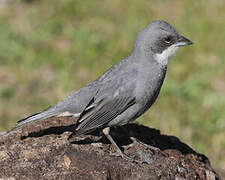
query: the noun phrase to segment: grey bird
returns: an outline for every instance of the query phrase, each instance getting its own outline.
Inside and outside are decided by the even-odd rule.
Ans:
[[[77,125],[74,131],[76,135],[83,135],[98,128],[102,129],[104,134],[117,149],[122,157],[127,157],[120,149],[110,135],[110,127],[115,126],[120,126],[126,124],[142,115],[147,110],[148,110],[155,101],[158,96],[165,77],[166,72],[169,59],[175,54],[179,47],[193,44],[190,40],[179,34],[171,25],[164,21],[160,20],[156,20],[147,25],[143,30],[138,33],[132,51],[128,56],[117,63],[95,80],[88,84],[84,87],[70,95],[60,102],[41,112],[30,116],[21,120],[16,124],[15,128],[17,128],[28,123],[55,116],[73,116],[78,118]]]

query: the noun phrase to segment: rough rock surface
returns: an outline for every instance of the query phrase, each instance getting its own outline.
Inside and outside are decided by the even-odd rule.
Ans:
[[[175,137],[160,134],[160,131],[143,126],[135,123],[112,129],[111,134],[119,145],[123,148],[125,153],[139,160],[145,161],[147,163],[135,163],[121,158],[111,144],[97,131],[89,135],[76,137],[68,138],[73,130],[76,119],[70,118],[49,118],[11,131],[7,133],[0,133],[0,180],[29,179],[74,179],[78,180],[103,179],[154,179],[169,179],[178,180],[187,179],[218,180],[220,178],[212,168],[206,156],[197,153],[188,146]],[[143,145],[137,142],[134,138],[141,141],[146,144],[159,148],[159,149],[150,149]]]

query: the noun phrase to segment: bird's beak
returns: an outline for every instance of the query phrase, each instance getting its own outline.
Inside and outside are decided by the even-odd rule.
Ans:
[[[177,47],[189,45],[193,44],[192,41],[191,41],[183,36],[180,35],[178,40],[176,44]]]

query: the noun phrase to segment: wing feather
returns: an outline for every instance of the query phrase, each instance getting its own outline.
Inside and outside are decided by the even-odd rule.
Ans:
[[[81,118],[81,122],[77,128],[77,130],[76,128],[77,134],[85,134],[83,133],[88,132],[92,129],[95,129],[99,127],[103,126],[107,124],[117,116],[127,109],[129,107],[135,103],[135,98],[124,98],[119,100],[117,99],[112,100],[114,101],[103,101],[103,104],[100,104],[95,107],[90,113],[89,111],[89,115],[84,117],[85,118]]]
[[[130,71],[125,73],[119,77],[114,77],[103,82],[99,89],[93,98],[89,103],[81,114],[78,120],[78,125],[76,129],[76,135],[82,134],[86,134],[85,133],[100,127],[103,127],[135,103],[135,99],[134,90],[136,85],[134,76],[136,75],[137,71]]]

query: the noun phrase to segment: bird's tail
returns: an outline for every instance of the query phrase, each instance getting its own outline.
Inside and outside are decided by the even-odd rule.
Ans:
[[[23,125],[36,121],[48,118],[54,116],[58,114],[58,112],[54,111],[48,111],[48,109],[39,113],[34,114],[23,119],[19,120],[13,129],[17,128]]]

